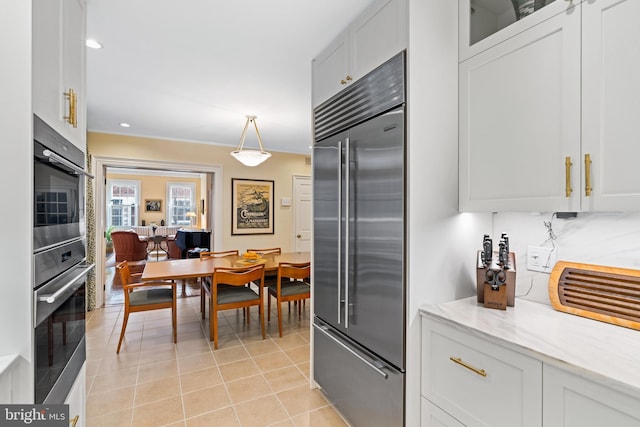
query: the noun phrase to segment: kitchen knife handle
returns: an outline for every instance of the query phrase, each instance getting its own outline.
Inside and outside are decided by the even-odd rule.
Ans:
[[[483,377],[484,377],[488,376],[485,370],[474,367],[466,362],[465,362],[460,358],[452,356],[451,355],[449,359],[453,362],[466,368]]]
[[[590,154],[585,154],[585,196],[587,197],[591,196],[592,191],[591,180],[591,164],[592,162],[590,158]]]
[[[492,239],[490,239],[486,234],[483,243],[483,262],[485,266],[491,265],[493,248],[492,245]]]
[[[565,158],[565,188],[566,196],[567,198],[571,197],[572,190],[571,185],[571,168],[572,164],[570,155]]]

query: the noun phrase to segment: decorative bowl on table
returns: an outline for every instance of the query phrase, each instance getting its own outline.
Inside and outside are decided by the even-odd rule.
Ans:
[[[246,252],[242,254],[243,261],[249,263],[254,263],[260,260],[261,258],[260,254],[258,254],[254,252]]]

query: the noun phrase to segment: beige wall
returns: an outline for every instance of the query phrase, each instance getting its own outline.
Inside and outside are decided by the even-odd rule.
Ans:
[[[195,185],[195,203],[199,210],[200,205],[201,185],[201,181],[199,177],[191,178],[163,176],[154,176],[135,174],[125,174],[107,173],[107,180],[135,180],[140,182],[140,220],[145,220],[147,226],[152,222],[160,225],[162,219],[166,220],[167,186],[168,183],[191,183]],[[145,209],[145,200],[154,199],[162,201],[161,212],[147,212]],[[197,228],[200,228],[200,223],[192,221]],[[199,222],[200,217],[196,217]],[[142,225],[141,223],[136,225]]]
[[[96,157],[137,160],[143,161],[148,160],[208,166],[215,165],[222,168],[223,190],[222,247],[214,250],[235,249],[243,251],[248,247],[280,247],[285,251],[293,251],[293,206],[281,206],[280,202],[282,197],[292,197],[292,183],[294,175],[311,176],[311,167],[305,159],[310,156],[272,152],[272,157],[258,167],[246,167],[235,160],[229,154],[235,147],[171,141],[158,139],[135,137],[98,133],[87,133],[87,152]],[[274,235],[231,236],[231,178],[274,180]],[[268,141],[264,142],[268,151]],[[191,172],[199,172],[195,169]]]

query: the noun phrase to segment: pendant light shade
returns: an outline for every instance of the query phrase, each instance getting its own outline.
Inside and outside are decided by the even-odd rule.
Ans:
[[[269,158],[272,155],[264,150],[260,134],[256,122],[256,116],[246,116],[247,118],[244,128],[242,132],[239,144],[236,150],[231,152],[230,154],[239,161],[246,166],[253,167],[260,164]],[[254,125],[260,149],[261,150],[249,149],[243,149],[247,131],[250,123]]]

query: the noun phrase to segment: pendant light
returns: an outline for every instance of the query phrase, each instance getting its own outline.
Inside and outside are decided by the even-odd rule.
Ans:
[[[253,115],[248,115],[244,128],[241,135],[240,142],[236,150],[231,152],[230,154],[239,161],[246,166],[253,167],[260,164],[269,158],[272,155],[264,150],[260,134],[257,127],[256,120],[257,117]],[[256,132],[260,150],[250,149],[243,149],[247,131],[250,123],[253,124]]]

